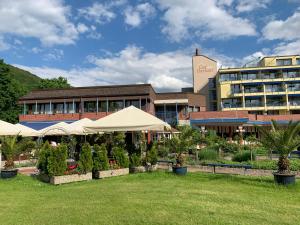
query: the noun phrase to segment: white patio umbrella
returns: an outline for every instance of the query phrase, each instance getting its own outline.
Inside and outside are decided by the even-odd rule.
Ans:
[[[15,125],[20,131],[19,135],[23,136],[24,137],[36,137],[40,136],[40,133],[38,131],[28,127],[21,124],[15,124]]]
[[[40,130],[39,131],[40,135],[43,136],[57,136],[70,135],[70,132],[68,128],[68,124],[64,122],[60,122],[58,123],[53,125]]]
[[[88,132],[103,132],[124,131],[160,131],[167,130],[171,129],[171,126],[165,122],[150,114],[133,106],[130,106],[112,114],[93,122],[92,125],[85,126],[85,130]]]
[[[76,121],[70,124],[68,124],[67,129],[68,130],[70,134],[75,135],[83,135],[90,134],[90,132],[85,131],[84,127],[87,126],[92,125],[93,123],[93,121],[87,118],[83,118],[83,119]]]
[[[20,133],[20,129],[13,124],[0,120],[0,136],[11,136],[18,135]]]

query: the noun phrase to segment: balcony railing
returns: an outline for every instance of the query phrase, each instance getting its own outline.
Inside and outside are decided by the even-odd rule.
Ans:
[[[267,102],[267,106],[286,106],[286,102],[275,101],[273,102]]]
[[[237,103],[235,104],[223,104],[223,108],[238,108],[242,107],[242,104],[241,103]]]
[[[283,88],[266,88],[266,92],[283,92],[286,90]]]
[[[263,102],[251,103],[247,103],[246,101],[245,106],[246,107],[263,107]]]
[[[261,88],[245,88],[244,91],[246,93],[252,93],[263,92],[263,89]]]

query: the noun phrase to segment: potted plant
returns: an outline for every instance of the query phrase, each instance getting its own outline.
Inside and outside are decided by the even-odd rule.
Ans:
[[[112,152],[113,160],[108,161],[107,152],[105,145],[102,145],[101,150],[96,154],[94,154],[94,177],[97,178],[102,178],[118,176],[125,175],[129,174],[129,161],[128,157],[125,153],[125,150],[121,147],[114,147],[112,148]]]
[[[263,127],[257,127],[262,136],[261,140],[260,140],[263,146],[270,150],[276,150],[279,154],[279,159],[277,165],[278,170],[273,173],[275,182],[279,184],[287,185],[295,183],[295,173],[290,172],[290,162],[288,158],[289,154],[300,146],[300,138],[299,134],[300,130],[300,121],[296,122],[290,121],[287,126],[279,126],[273,119],[271,125],[271,130]]]
[[[136,153],[133,153],[129,158],[130,163],[129,164],[129,172],[132,173],[144,172],[145,170],[145,168],[140,165],[142,165],[141,156]]]
[[[173,165],[172,169],[175,174],[181,175],[185,175],[187,172],[187,166],[185,166],[185,154],[183,154],[189,151],[187,150],[194,148],[196,144],[196,142],[194,139],[194,134],[195,130],[189,126],[179,126],[178,129],[180,133],[176,136],[171,139],[170,142],[170,146],[175,154],[176,161],[175,165]]]
[[[155,171],[157,168],[157,162],[158,158],[157,149],[157,143],[153,143],[150,149],[146,152],[145,161],[145,165],[146,171],[151,172]]]
[[[45,182],[48,182],[55,185],[80,181],[88,180],[92,180],[92,175],[91,171],[92,169],[92,156],[91,149],[89,144],[84,144],[80,153],[80,159],[78,163],[73,161],[69,166],[67,163],[67,156],[68,148],[66,144],[61,144],[56,147],[52,147],[47,141],[43,146],[40,151],[39,156],[37,167],[40,172],[38,178]]]
[[[35,144],[34,142],[30,140],[25,138],[25,139],[18,140],[18,136],[12,136],[10,137],[5,137],[1,138],[1,150],[6,160],[4,167],[5,168],[1,170],[1,177],[4,178],[9,178],[14,177],[17,175],[18,169],[15,168],[14,159],[16,156],[33,148],[34,148]]]

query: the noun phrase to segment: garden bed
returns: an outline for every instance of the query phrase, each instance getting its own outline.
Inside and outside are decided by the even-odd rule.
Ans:
[[[110,177],[120,176],[129,174],[129,168],[123,168],[121,169],[117,169],[102,171],[98,171],[94,173],[94,178],[100,179]]]
[[[41,181],[52,184],[56,185],[61,184],[77,182],[82,181],[92,180],[92,173],[87,173],[85,174],[75,174],[59,176],[53,176],[51,177],[45,174],[42,174],[38,175],[38,177]]]

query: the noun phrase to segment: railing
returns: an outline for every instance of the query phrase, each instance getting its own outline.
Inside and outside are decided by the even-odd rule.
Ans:
[[[265,105],[270,106],[286,106],[286,102],[267,102],[267,104]]]
[[[261,102],[257,103],[245,103],[245,107],[263,107],[263,103]]]
[[[247,88],[247,90],[245,87],[244,92],[246,93],[250,93],[263,92],[263,89],[257,88],[250,88],[252,89]]]

